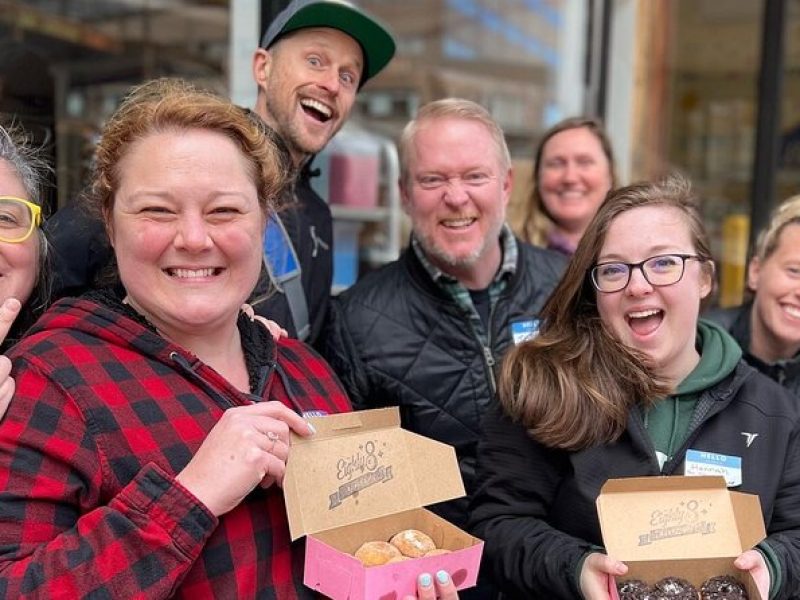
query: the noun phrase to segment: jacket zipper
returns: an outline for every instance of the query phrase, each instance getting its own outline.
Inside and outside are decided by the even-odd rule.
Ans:
[[[654,474],[662,474],[662,470],[658,462],[654,445],[647,430],[644,419],[646,414],[641,406],[631,408],[629,418],[636,426],[636,431],[638,434],[639,440],[645,447],[648,460],[654,469]]]
[[[193,364],[182,355],[175,351],[171,351],[169,355],[172,360],[183,370],[219,405],[224,409],[239,406],[237,403],[233,402],[230,398],[202,376],[196,369],[204,364],[198,360]]]
[[[692,428],[681,446],[664,466],[663,475],[673,475],[678,464],[683,461],[687,450],[688,450],[698,436],[702,425],[710,418],[718,413],[726,407],[727,403],[721,407],[717,402],[725,402],[725,399],[720,398],[714,399],[713,397],[709,399],[712,403],[708,409],[706,409],[701,419]],[[696,406],[700,406],[700,403],[707,398],[708,390],[701,395]]]
[[[496,380],[494,369],[496,362],[492,352],[492,338],[494,315],[497,302],[495,302],[490,308],[490,312],[487,327],[487,345],[483,345],[479,336],[477,336],[482,347],[484,360],[489,376],[489,380],[492,398],[496,393],[497,389]]]
[[[290,380],[281,365],[276,363],[274,367],[276,373],[280,378],[283,384],[287,397],[292,404],[297,413],[304,416],[307,407],[303,406],[297,399],[290,383]]]

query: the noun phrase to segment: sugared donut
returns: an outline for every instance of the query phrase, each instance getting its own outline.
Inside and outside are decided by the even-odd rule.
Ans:
[[[413,560],[409,557],[405,556],[401,554],[397,555],[399,556],[392,557],[392,558],[388,560],[386,564],[401,562],[411,560]]]
[[[701,600],[747,600],[748,596],[743,585],[732,576],[721,576],[713,577],[703,583],[700,590],[701,596]]]
[[[400,556],[400,551],[393,545],[383,541],[370,541],[361,545],[354,555],[366,567],[383,565],[393,558]]]
[[[436,549],[436,546],[431,538],[426,534],[420,531],[413,529],[407,529],[396,534],[391,538],[390,543],[398,549],[403,555],[414,558],[421,557],[432,550]]]
[[[665,577],[656,583],[652,588],[652,592],[654,600],[698,600],[699,594],[696,588],[686,580],[678,577]]]

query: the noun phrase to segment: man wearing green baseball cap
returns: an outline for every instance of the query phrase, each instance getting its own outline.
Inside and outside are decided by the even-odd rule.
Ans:
[[[293,201],[280,215],[270,219],[265,240],[265,268],[251,299],[254,311],[284,326],[290,335],[313,344],[318,343],[327,316],[332,278],[332,217],[329,207],[310,187],[311,158],[325,146],[349,116],[358,90],[390,62],[395,50],[395,43],[387,28],[352,3],[341,0],[294,0],[270,24],[253,58],[253,74],[258,90],[254,111],[285,141],[298,173]],[[92,286],[97,275],[111,259],[112,253],[102,223],[81,210],[79,203],[74,203],[55,213],[46,226],[53,246],[55,279],[54,296],[79,295]]]
[[[290,335],[314,344],[318,341],[327,315],[332,275],[332,219],[329,207],[311,188],[309,163],[312,156],[323,149],[348,118],[359,89],[391,60],[395,50],[395,42],[386,27],[352,3],[341,0],[293,0],[269,25],[253,58],[253,75],[258,88],[255,111],[286,143],[299,174],[295,187],[295,202],[280,215],[280,222],[271,221],[265,245],[269,280],[262,278],[252,301],[256,311],[286,327]]]

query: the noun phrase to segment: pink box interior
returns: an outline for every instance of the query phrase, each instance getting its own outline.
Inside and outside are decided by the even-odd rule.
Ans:
[[[355,525],[307,536],[304,581],[305,585],[335,600],[390,600],[416,594],[417,577],[424,572],[433,575],[443,569],[449,573],[458,589],[474,586],[477,579],[483,547],[483,542],[466,534],[423,508],[377,519],[370,522],[374,539],[384,539],[386,527],[395,532],[410,527],[420,528],[419,523],[420,519],[434,524],[434,531],[427,527],[437,545],[452,548],[451,553],[366,568],[351,553],[364,541],[363,534],[365,524]],[[341,540],[348,537],[352,540],[345,549],[338,549],[332,545],[342,546]],[[457,546],[471,545],[455,549],[453,543]],[[442,542],[442,535],[450,540]]]

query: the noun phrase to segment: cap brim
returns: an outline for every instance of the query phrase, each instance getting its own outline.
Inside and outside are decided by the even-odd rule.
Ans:
[[[365,63],[363,73],[362,84],[382,70],[395,54],[395,41],[386,28],[361,12],[344,4],[328,3],[317,3],[301,8],[289,19],[282,29],[282,35],[301,29],[312,27],[328,27],[337,29],[347,34],[358,42],[362,49]]]

